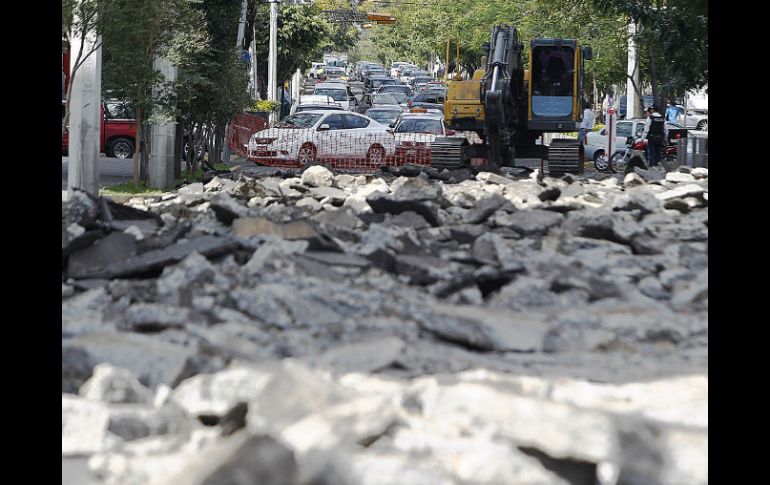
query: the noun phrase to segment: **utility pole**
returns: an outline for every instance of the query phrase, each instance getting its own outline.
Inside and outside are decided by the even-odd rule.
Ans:
[[[239,28],[237,37],[236,48],[242,47],[243,39],[245,32],[245,26],[247,11],[247,0],[243,0],[242,5],[242,9],[239,24]]]
[[[631,21],[628,26],[628,57],[627,72],[628,76],[626,93],[627,105],[626,119],[630,119],[637,118],[641,113],[637,112],[639,105],[639,93],[635,88],[640,84],[639,61],[637,55],[637,50],[636,41],[634,37],[636,32],[636,24]]]
[[[277,23],[280,0],[271,0],[270,19],[269,48],[268,73],[268,100],[277,101]],[[271,110],[270,118],[270,122],[273,123],[278,120],[277,112]]]
[[[175,143],[176,134],[177,134],[175,118],[168,122],[152,124],[151,133],[151,148],[149,170],[149,186],[165,189],[173,188],[174,183]],[[177,68],[169,59],[156,56],[153,67],[162,74],[165,80],[173,83],[177,78]],[[160,95],[161,88],[154,85],[153,90]]]
[[[102,116],[101,109],[101,81],[102,59],[101,39],[92,31],[86,35],[82,47],[80,35],[73,31],[71,51],[76,56],[78,52],[88,53],[98,45],[94,51],[84,59],[81,66],[77,68],[77,75],[72,80],[70,88],[69,151],[68,182],[68,197],[71,197],[73,188],[79,188],[93,195],[98,195],[99,177],[99,160]],[[73,8],[75,17],[73,25],[79,25],[78,13],[80,8]],[[76,69],[76,64],[73,59],[70,64],[70,69]]]

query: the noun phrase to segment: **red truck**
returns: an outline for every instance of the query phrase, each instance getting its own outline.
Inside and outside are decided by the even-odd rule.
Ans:
[[[118,101],[103,101],[101,108],[100,147],[100,153],[104,153],[109,157],[125,159],[133,157],[135,149],[136,133],[136,121],[130,107]],[[62,140],[62,153],[67,154],[69,142],[67,129],[65,130]],[[65,102],[62,100],[62,119],[65,113]]]

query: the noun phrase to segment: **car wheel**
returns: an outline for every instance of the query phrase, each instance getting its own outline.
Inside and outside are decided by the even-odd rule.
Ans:
[[[386,155],[385,149],[381,146],[377,144],[373,144],[367,152],[366,159],[367,163],[371,165],[379,166],[384,164]]]
[[[606,157],[604,151],[599,150],[594,155],[594,165],[597,171],[604,172],[609,169],[609,162]]]
[[[182,152],[181,157],[183,161],[187,161],[187,156],[189,149],[189,141],[186,137],[184,140],[184,144]],[[207,157],[203,156],[208,152],[202,147],[198,147],[197,153],[195,155],[195,161],[197,162]]]
[[[707,131],[708,129],[708,121],[706,120],[701,120],[697,125],[697,130]]]
[[[133,141],[127,138],[120,137],[109,142],[107,149],[107,155],[108,157],[124,159],[131,158],[134,154],[135,147]]]
[[[305,143],[300,147],[297,160],[300,166],[303,167],[315,161],[317,153],[317,148],[311,143]]]
[[[616,153],[610,158],[609,165],[610,172],[615,173],[619,173],[624,172],[627,162],[626,158],[624,153]]]

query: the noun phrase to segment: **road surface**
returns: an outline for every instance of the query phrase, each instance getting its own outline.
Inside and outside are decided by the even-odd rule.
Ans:
[[[133,174],[133,159],[119,159],[117,158],[99,157],[100,173],[100,187],[108,186],[126,182],[132,178]],[[63,155],[62,160],[62,190],[66,190],[67,186],[69,157]]]

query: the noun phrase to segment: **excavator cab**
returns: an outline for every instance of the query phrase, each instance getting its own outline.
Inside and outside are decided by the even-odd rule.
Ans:
[[[484,141],[484,145],[472,144],[457,138],[436,138],[432,145],[432,165],[439,167],[458,166],[481,154],[492,166],[513,165],[516,158],[539,158],[547,162],[549,176],[557,176],[567,173],[583,173],[584,147],[577,139],[565,138],[551,140],[550,144],[538,143],[538,139],[546,132],[576,132],[582,120],[584,61],[592,58],[591,48],[578,46],[577,40],[548,38],[536,39],[529,42],[530,69],[526,69],[524,64],[525,44],[519,40],[517,29],[506,24],[493,27],[490,39],[483,47],[486,57],[485,69],[475,72],[472,81],[450,81],[447,99],[444,107],[446,124],[450,129],[475,131]]]
[[[531,130],[541,130],[551,132],[575,132],[582,115],[580,106],[582,87],[582,65],[581,52],[575,40],[555,39],[535,39],[530,42],[530,64],[528,98],[528,119],[527,128]]]

